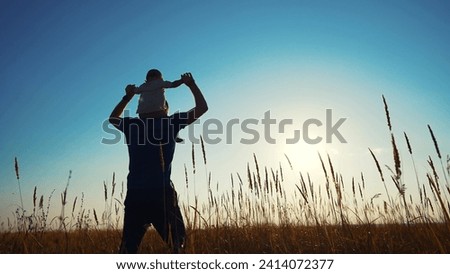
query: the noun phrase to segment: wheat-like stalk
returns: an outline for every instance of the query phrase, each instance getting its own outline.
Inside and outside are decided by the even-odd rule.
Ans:
[[[412,154],[412,147],[411,147],[409,139],[406,133],[407,132],[404,132],[404,136],[406,141],[409,154],[413,155]]]
[[[449,186],[448,178],[447,177],[447,173],[444,167],[443,161],[442,160],[442,156],[439,148],[438,143],[435,136],[433,131],[429,124],[427,125],[432,138],[435,149],[441,164],[442,169],[447,186]],[[448,168],[447,166],[447,170],[448,172]]]
[[[79,197],[75,197],[72,208],[72,212],[71,213],[73,217],[74,213],[76,207],[77,199]]]
[[[114,197],[116,184],[115,179],[115,172],[113,172],[112,182],[112,186],[111,197],[112,198]]]
[[[447,155],[447,172],[450,177],[450,155]]]
[[[186,164],[184,164],[185,180],[185,186],[187,190],[188,188],[189,183],[188,178],[188,173],[187,169]]]
[[[289,158],[286,154],[286,152],[284,155],[288,162],[290,169],[293,170],[293,167],[291,162]]]
[[[415,174],[417,185],[421,202],[422,206],[424,203],[423,196],[419,181],[418,174],[414,158],[413,156],[412,147],[409,140],[408,136],[405,131],[404,134],[404,135],[407,145],[408,151],[410,155],[413,165],[413,167]]]
[[[433,178],[428,172],[427,177],[428,181],[431,189],[437,198],[441,207],[443,214],[445,218],[446,222],[450,222],[450,217],[445,204],[441,196],[441,192],[439,188],[439,185],[437,177]],[[428,162],[432,169],[434,170],[434,166],[431,160],[431,158]]]
[[[377,169],[379,173],[385,189],[387,196],[389,201],[391,201],[391,199],[388,191],[386,185],[382,170],[380,166],[379,162],[372,150],[369,147],[369,150],[375,162]]]
[[[396,144],[395,139],[393,134],[391,134],[391,141],[393,149],[394,164],[395,166],[396,178],[398,181],[401,177],[402,172],[401,171],[401,163],[398,149]]]
[[[192,158],[193,174],[195,175],[196,171],[195,152],[194,144],[192,141],[192,146],[191,150]]]
[[[252,173],[251,173],[249,164],[247,162],[247,177],[249,185],[249,188],[252,192],[253,190],[252,175]]]
[[[35,185],[33,193],[33,207],[34,209],[32,210],[35,210],[36,206],[37,196],[37,188]]]
[[[256,179],[255,184],[257,183],[257,185],[258,185],[260,189],[261,187],[261,182],[260,171],[258,161],[255,153],[253,153],[254,160],[256,169],[257,181]]]
[[[21,179],[20,178],[19,173],[19,167],[17,158],[16,156],[14,160],[15,164],[15,172],[17,180]]]
[[[45,196],[41,195],[39,203],[39,209],[42,210],[43,208],[43,203],[44,197]]]
[[[384,183],[385,180],[384,179],[383,173],[380,166],[379,162],[371,149],[369,147],[369,150],[374,160],[378,171],[380,175],[381,179]]]
[[[94,220],[95,220],[97,227],[99,224],[99,222],[97,214],[95,208],[93,211],[94,216]]]
[[[207,162],[206,155],[205,147],[203,139],[203,138],[200,134],[201,145],[203,160],[206,167]]]
[[[330,185],[329,178],[329,177],[324,163],[320,154],[319,152],[319,157],[321,164],[326,180],[326,189],[329,200],[331,198],[330,195],[331,195],[330,190],[329,183]]]
[[[383,94],[382,97],[382,98],[384,105],[385,113],[387,120],[388,126],[390,131],[392,132],[392,128],[390,116],[388,106],[385,98]]]
[[[328,153],[327,155],[328,161],[330,167],[330,171],[332,175],[333,182],[336,182],[336,179],[334,170],[332,162],[330,157]]]
[[[160,159],[160,161],[161,169],[164,174],[165,171],[165,159],[164,155],[163,146],[161,142],[159,145]]]
[[[103,181],[104,191],[104,201],[106,202],[108,199],[108,190],[107,185],[105,181]]]
[[[431,127],[429,126],[431,125],[427,125],[428,128],[432,138],[432,142],[433,141],[436,152],[440,160],[441,159],[442,159],[439,147],[435,136]]]
[[[21,205],[21,209],[24,210],[23,199],[21,187],[20,180],[19,166],[18,161],[16,156],[14,160],[15,172],[18,184],[20,200]]]

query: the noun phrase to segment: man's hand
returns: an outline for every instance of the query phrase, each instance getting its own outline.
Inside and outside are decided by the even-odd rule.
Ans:
[[[181,75],[181,78],[184,83],[189,87],[190,87],[195,84],[195,81],[191,73],[185,73]]]
[[[187,124],[191,124],[192,123],[205,113],[208,109],[208,107],[204,97],[202,93],[195,82],[195,81],[191,73],[186,73],[181,75],[181,78],[185,84],[189,87],[194,97],[195,103],[195,107],[189,111],[187,112],[188,116]]]
[[[109,120],[111,124],[112,124],[117,128],[119,128],[120,124],[122,118],[120,117],[122,114],[126,106],[133,97],[135,94],[134,90],[135,92],[136,86],[134,85],[130,84],[126,86],[125,91],[125,95],[122,99],[116,106],[111,113],[110,116]]]

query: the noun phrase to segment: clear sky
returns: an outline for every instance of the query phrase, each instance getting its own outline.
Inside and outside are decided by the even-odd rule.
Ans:
[[[367,148],[372,148],[384,164],[392,165],[389,133],[386,123],[381,95],[385,95],[389,103],[392,121],[406,170],[412,170],[402,135],[405,130],[411,139],[422,182],[425,175],[427,154],[436,157],[426,124],[432,125],[444,156],[450,152],[449,104],[450,100],[450,4],[446,1],[136,1],[26,1],[1,0],[0,5],[0,90],[0,215],[4,221],[19,203],[17,183],[14,172],[14,157],[18,157],[24,198],[29,204],[34,186],[46,197],[55,189],[55,208],[71,169],[73,173],[70,183],[69,199],[85,194],[88,207],[102,209],[103,181],[110,182],[114,171],[119,183],[126,180],[128,157],[125,144],[103,145],[101,139],[110,136],[102,130],[102,124],[123,95],[127,83],[143,83],[148,68],[159,68],[167,80],[176,80],[182,72],[191,71],[209,103],[209,112],[201,119],[219,119],[225,126],[230,119],[258,119],[260,124],[251,126],[261,133],[260,141],[253,145],[240,144],[240,138],[249,138],[236,126],[232,128],[232,144],[225,144],[225,134],[212,136],[223,138],[219,144],[206,144],[208,163],[207,170],[224,191],[229,185],[230,173],[245,173],[247,162],[252,163],[254,152],[263,166],[274,167],[286,164],[285,153],[290,157],[295,171],[310,172],[318,184],[324,183],[317,152],[330,154],[337,170],[342,173],[347,183],[363,171],[369,178],[377,172]],[[263,139],[261,121],[268,110],[275,119],[293,119],[294,124],[286,127],[288,137],[308,119],[319,119],[325,124],[326,109],[333,109],[333,122],[346,118],[339,130],[348,143],[342,145],[335,137],[332,143],[307,144],[302,140],[296,144],[286,144],[286,135],[272,133],[277,144],[269,144]],[[186,130],[180,136],[186,139],[186,144],[178,145],[173,166],[173,180],[183,196],[184,164],[191,168],[191,144]],[[172,111],[187,110],[194,106],[192,98],[186,86],[166,92]],[[379,178],[374,176],[369,185],[371,193],[383,192]],[[198,173],[195,178],[197,193],[205,189],[205,175]],[[324,127],[311,126],[310,136],[325,136]],[[412,176],[404,174],[408,190],[413,191],[415,184]],[[136,103],[136,99],[128,106],[129,115],[135,115]],[[192,126],[197,137],[202,133],[201,125]],[[197,144],[197,162],[201,162],[200,148]]]

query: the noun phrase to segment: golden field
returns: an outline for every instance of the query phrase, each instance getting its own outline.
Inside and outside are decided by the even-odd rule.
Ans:
[[[399,155],[398,137],[393,133],[388,106],[383,97],[394,166],[384,168],[370,148],[369,152],[379,176],[378,181],[385,188],[382,201],[380,193],[368,194],[364,173],[360,174],[348,182],[344,182],[343,176],[336,171],[330,155],[318,155],[324,176],[324,182],[313,182],[308,174],[299,173],[295,182],[289,182],[286,173],[295,169],[286,155],[287,167],[270,168],[260,164],[257,155],[253,155],[254,161],[247,164],[247,175],[235,173],[230,176],[230,187],[227,191],[219,193],[216,186],[212,185],[210,173],[206,172],[204,179],[208,187],[208,196],[205,202],[201,202],[195,197],[184,197],[180,205],[185,218],[188,235],[185,252],[192,253],[356,253],[400,253],[413,254],[450,252],[450,186],[448,180],[450,176],[450,158],[442,154],[432,128],[428,126],[430,137],[435,149],[426,160],[429,170],[425,176],[419,177],[416,167],[413,149],[405,132],[402,137],[412,168],[409,172],[415,174],[416,181],[404,182],[403,177],[405,166]],[[58,205],[61,209],[60,215],[52,218],[48,215],[50,206],[54,201],[55,192],[47,196],[38,195],[36,187],[32,198],[33,209],[25,211],[21,195],[21,206],[15,211],[15,218],[1,224],[0,243],[0,253],[116,253],[120,244],[124,193],[123,183],[120,192],[114,178],[110,184],[104,183],[104,196],[105,208],[102,212],[86,207],[83,195],[69,202],[67,198],[67,191],[70,181],[70,174],[65,189],[60,195]],[[153,229],[149,229],[141,246],[140,253],[169,253],[168,249]],[[202,163],[195,163],[196,148],[192,144],[192,171],[185,166],[186,190],[192,186],[188,173],[196,173],[196,165],[208,166],[203,139],[201,145]],[[21,186],[19,164],[16,158],[15,167],[19,191]],[[406,185],[417,190],[418,197],[413,197],[406,192]],[[295,186],[295,192],[285,190],[288,183]],[[395,191],[389,191],[387,185],[394,187]]]

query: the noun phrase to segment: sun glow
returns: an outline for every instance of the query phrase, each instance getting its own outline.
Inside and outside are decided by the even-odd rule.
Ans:
[[[321,153],[325,150],[325,146],[321,144],[313,145],[302,143],[296,144],[284,144],[282,147],[282,151],[285,155],[288,161],[294,170],[298,170],[301,172],[308,172],[317,171],[320,166],[319,153]]]

